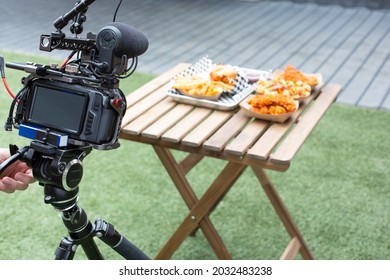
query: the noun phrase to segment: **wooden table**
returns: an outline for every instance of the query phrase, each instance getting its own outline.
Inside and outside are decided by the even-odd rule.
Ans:
[[[265,169],[284,171],[288,169],[294,157],[309,135],[339,94],[341,87],[335,84],[320,85],[312,95],[300,105],[299,110],[285,123],[275,123],[247,118],[239,108],[232,111],[223,111],[177,103],[167,96],[168,82],[177,74],[190,66],[189,64],[180,64],[154,79],[126,97],[128,108],[123,120],[120,138],[152,145],[154,149],[189,209],[189,212],[163,248],[157,254],[156,259],[169,259],[185,239],[200,227],[218,258],[223,259],[233,259],[208,216],[214,209],[248,166],[253,170],[275,210],[290,236],[291,239],[280,259],[293,259],[299,252],[304,259],[313,259],[312,254],[283,202],[266,173]],[[211,157],[224,160],[228,163],[200,199],[197,197],[185,175],[204,157]],[[172,149],[188,152],[188,156],[178,163],[171,152]]]

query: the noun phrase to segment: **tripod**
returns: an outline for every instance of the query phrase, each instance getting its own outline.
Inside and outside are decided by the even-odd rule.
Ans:
[[[81,181],[83,173],[82,161],[91,151],[93,147],[87,146],[61,149],[38,141],[32,141],[30,145],[18,150],[16,146],[10,145],[11,157],[0,165],[0,173],[17,160],[25,161],[32,168],[34,176],[38,181],[40,185],[44,187],[44,202],[51,205],[57,210],[62,212],[62,220],[68,231],[68,237],[64,237],[55,251],[55,260],[70,260],[74,258],[78,245],[82,247],[88,259],[95,260],[99,260],[104,259],[93,238],[97,237],[123,257],[128,260],[145,260],[150,259],[145,254],[122,235],[115,230],[114,226],[101,219],[97,219],[93,225],[89,219],[86,213],[77,203],[79,196],[79,184]]]

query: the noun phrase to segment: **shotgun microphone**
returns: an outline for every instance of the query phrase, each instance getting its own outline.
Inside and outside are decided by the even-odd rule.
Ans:
[[[99,61],[105,63],[106,67],[103,71],[107,73],[113,70],[114,65],[118,64],[124,55],[129,59],[137,57],[145,53],[149,45],[148,39],[144,33],[129,25],[117,22],[113,22],[102,28],[98,33],[96,40],[96,47],[99,52]]]

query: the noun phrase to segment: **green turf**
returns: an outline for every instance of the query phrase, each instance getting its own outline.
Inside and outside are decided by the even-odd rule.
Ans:
[[[298,154],[287,172],[268,172],[314,255],[318,259],[390,259],[390,158],[387,153],[390,149],[390,116],[388,112],[344,106],[336,103],[327,113]],[[121,148],[111,151],[93,151],[84,161],[84,176],[80,189],[80,204],[86,211],[90,219],[103,218],[116,226],[118,230],[153,258],[188,212],[187,208],[150,146],[121,140]],[[248,168],[210,217],[231,253],[235,259],[274,259],[279,257],[290,240],[251,170]],[[42,187],[35,183],[27,191],[11,194],[0,193],[1,226],[0,231],[0,259],[52,259],[54,251],[61,238],[66,232],[58,212],[43,203]],[[173,259],[212,259],[216,258],[200,230],[195,237],[187,238],[174,255]],[[204,159],[188,176],[199,196],[225,163],[215,159]],[[123,91],[129,92],[151,78],[149,75],[138,74],[130,78],[122,84]],[[19,137],[14,133],[0,132],[0,146],[16,143],[21,146],[28,144],[28,140]],[[5,120],[11,99],[0,86],[0,120]],[[18,80],[23,73],[7,70],[10,87],[16,92],[20,87]],[[6,54],[6,61],[36,61],[38,58]],[[97,241],[105,256],[110,259],[121,259],[104,245]],[[81,249],[76,254],[76,259],[86,259]]]

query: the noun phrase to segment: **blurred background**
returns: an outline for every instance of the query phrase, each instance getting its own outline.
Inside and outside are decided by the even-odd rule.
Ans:
[[[168,0],[164,1],[148,0],[124,0],[115,19],[133,26],[144,32],[150,40],[149,50],[139,58],[138,71],[153,74],[159,74],[182,62],[193,63],[200,58],[207,55],[215,62],[266,70],[285,67],[287,62],[306,72],[320,72],[326,81],[343,84],[343,91],[337,101],[341,103],[379,109],[390,110],[390,90],[388,80],[390,64],[389,54],[390,36],[390,1],[378,0],[329,0],[262,1],[250,0],[245,1],[223,0]],[[2,27],[0,31],[0,50],[7,50],[55,58],[65,58],[69,52],[56,50],[51,53],[39,52],[39,38],[41,34],[49,34],[54,30],[53,21],[73,8],[76,1],[70,0],[37,0],[33,2],[26,0],[12,1],[0,0]],[[90,5],[84,27],[83,38],[89,32],[97,33],[103,26],[112,21],[119,0],[109,1],[98,0]],[[69,35],[69,25],[62,29]]]

